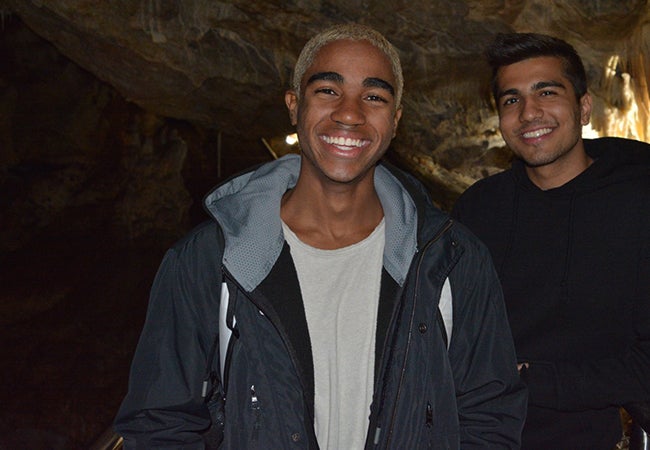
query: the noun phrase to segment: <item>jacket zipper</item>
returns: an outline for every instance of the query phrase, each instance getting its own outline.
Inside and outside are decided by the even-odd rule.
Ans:
[[[406,364],[409,356],[412,334],[412,330],[416,306],[418,300],[417,296],[422,263],[424,256],[428,249],[440,239],[452,226],[453,220],[449,219],[438,232],[422,249],[419,253],[417,264],[413,303],[409,318],[407,342],[398,384],[395,400],[391,417],[386,443],[386,448],[390,448],[390,442],[392,438],[396,418],[397,408],[402,391],[406,369]],[[374,445],[378,445],[380,428],[378,423],[375,433]],[[429,420],[429,409],[427,409],[427,424]],[[431,416],[431,424],[434,419]]]
[[[281,330],[273,318],[275,314],[269,314],[269,311],[264,309],[261,305],[248,295],[247,291],[236,281],[228,271],[224,269],[224,279],[234,284],[238,292],[248,299],[270,322],[282,340],[288,353],[294,367],[294,369],[298,367],[297,359],[293,350],[289,344],[289,340],[285,334]],[[303,394],[304,410],[308,420],[313,426],[314,418],[304,398],[304,394],[306,391],[304,381],[296,369],[296,375],[300,381]],[[255,387],[254,384],[251,388],[251,399],[253,399],[253,394],[255,394]],[[257,396],[255,395],[256,404],[258,416],[259,418],[259,405],[257,402]]]

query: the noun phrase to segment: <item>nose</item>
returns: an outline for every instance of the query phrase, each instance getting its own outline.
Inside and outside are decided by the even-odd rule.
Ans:
[[[520,110],[520,121],[524,122],[528,122],[543,117],[543,110],[536,100],[533,98],[528,98],[522,101],[522,106]]]
[[[342,97],[332,112],[330,118],[338,124],[346,126],[357,126],[365,123],[365,115],[363,107],[363,100],[350,97]]]

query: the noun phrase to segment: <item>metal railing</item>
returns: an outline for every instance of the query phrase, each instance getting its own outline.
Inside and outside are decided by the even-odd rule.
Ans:
[[[630,438],[629,445],[629,450],[650,450],[650,439],[648,435],[641,427],[637,425],[633,425]]]
[[[110,427],[104,431],[100,437],[93,443],[89,450],[119,450],[123,448],[123,438],[114,431],[112,427]]]

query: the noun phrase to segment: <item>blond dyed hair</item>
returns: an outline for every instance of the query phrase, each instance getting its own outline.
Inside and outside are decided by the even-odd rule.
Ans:
[[[367,41],[385,54],[391,65],[392,71],[396,81],[395,92],[396,107],[400,107],[403,90],[403,74],[399,55],[396,49],[382,34],[368,26],[354,23],[347,23],[333,26],[319,33],[313,37],[306,43],[301,52],[294,68],[291,84],[291,88],[296,94],[299,99],[301,95],[301,82],[304,75],[307,70],[312,64],[319,50],[324,46],[330,43],[342,40]]]

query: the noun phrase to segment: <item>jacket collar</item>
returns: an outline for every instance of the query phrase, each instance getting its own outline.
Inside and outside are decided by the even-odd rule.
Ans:
[[[245,290],[250,292],[267,276],[280,254],[284,243],[280,215],[281,196],[296,184],[300,168],[301,157],[297,155],[287,155],[230,180],[219,186],[206,196],[204,203],[209,214],[218,221],[224,231],[225,245],[223,261],[228,271],[235,276]],[[381,164],[376,167],[374,178],[376,189],[383,207],[386,221],[386,241],[384,255],[384,266],[389,273],[401,286],[404,282],[413,256],[417,250],[417,227],[418,213],[414,200],[391,170]],[[259,261],[251,265],[250,261]]]

